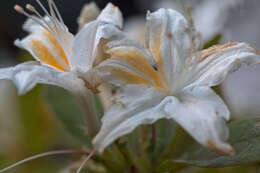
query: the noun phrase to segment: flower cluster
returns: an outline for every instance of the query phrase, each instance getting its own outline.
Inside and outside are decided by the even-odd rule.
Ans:
[[[15,6],[15,10],[29,17],[23,27],[30,34],[21,40],[16,40],[15,45],[30,52],[36,61],[23,63],[13,67],[0,69],[0,79],[12,80],[17,87],[20,94],[24,94],[32,89],[37,83],[54,85],[65,88],[77,98],[85,111],[88,132],[93,138],[93,145],[96,151],[102,152],[109,145],[122,136],[131,133],[137,126],[154,123],[160,119],[164,118],[173,120],[185,130],[200,144],[224,154],[234,154],[234,150],[231,145],[226,142],[229,136],[229,131],[225,123],[229,120],[230,114],[226,105],[211,87],[218,85],[224,80],[229,73],[237,70],[242,63],[250,65],[260,63],[260,52],[250,44],[241,42],[229,42],[222,45],[217,45],[200,51],[200,34],[196,31],[191,22],[180,13],[170,9],[160,9],[152,13],[147,12],[146,36],[144,45],[132,40],[121,30],[123,21],[121,11],[110,3],[102,10],[96,19],[85,24],[79,32],[75,35],[69,32],[61,17],[53,0],[48,0],[49,11],[38,1],[46,16],[40,15],[33,6],[28,4],[26,8],[35,15],[28,14],[21,6]],[[101,123],[98,118],[93,100],[93,93],[99,92],[98,86],[104,82],[118,86],[119,90],[116,94],[116,102],[105,111]]]

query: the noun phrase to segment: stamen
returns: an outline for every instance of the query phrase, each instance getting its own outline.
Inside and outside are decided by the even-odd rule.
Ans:
[[[44,22],[38,18],[29,14],[26,12],[25,11],[21,6],[17,5],[14,6],[15,11],[17,11],[19,13],[24,15],[29,18],[33,20],[37,23],[43,27],[47,30],[51,32],[49,28],[48,29],[48,24]]]
[[[19,12],[17,13],[25,14],[25,13],[24,9],[20,6],[19,5],[15,5],[14,7],[15,11]]]
[[[36,9],[35,10],[35,6],[34,8],[31,4],[27,4],[26,7],[29,11],[36,13],[38,13]]]
[[[39,18],[39,21],[41,21],[41,23],[45,24],[46,27],[43,27],[49,31],[49,32],[53,33],[52,28],[49,23],[45,21],[43,16],[35,9],[35,7],[30,4],[28,4],[26,5],[26,9],[27,9],[32,12],[36,14]]]
[[[52,22],[53,23],[55,28],[56,28],[54,33],[57,33],[57,27],[58,25],[56,19],[55,21],[55,17],[54,19],[48,11],[43,5],[40,1],[41,0],[36,0],[36,1],[45,13]],[[45,21],[44,17],[43,20]],[[49,28],[52,29],[53,31],[53,28]]]
[[[78,169],[76,173],[80,173],[82,169],[87,162],[96,152],[95,148],[83,161]]]
[[[31,161],[39,158],[53,155],[68,154],[78,154],[83,155],[87,154],[87,152],[79,150],[61,150],[57,151],[53,151],[40,154],[38,154],[34,156],[27,158],[16,163],[1,170],[0,169],[0,173],[2,173],[13,168],[29,161]],[[89,157],[91,154],[90,152]]]
[[[43,5],[40,1],[41,0],[36,0],[36,2],[37,2],[44,12],[50,19],[51,21],[52,18],[50,14]]]
[[[48,0],[49,9],[50,9],[51,16],[56,17],[56,16],[52,7],[52,5],[50,1],[51,0]]]
[[[59,25],[59,23],[56,15],[52,7],[50,0],[48,0],[48,2],[50,13],[54,22],[55,26],[56,30]]]
[[[58,17],[60,22],[64,25],[64,22],[61,16],[61,14],[60,14],[58,9],[56,5],[53,0],[48,0],[52,5]]]
[[[65,48],[62,43],[64,42],[64,39],[60,32],[62,30],[66,30],[67,32],[67,29],[62,19],[60,14],[57,9],[56,5],[54,4],[53,0],[48,0],[49,8],[50,8],[49,11],[47,10],[41,2],[40,0],[35,0],[42,9],[48,18],[48,20],[39,13],[33,5],[29,4],[26,5],[26,9],[30,12],[34,13],[35,15],[28,14],[24,9],[24,8],[18,5],[17,5],[13,8],[18,12],[26,16],[31,19],[37,23],[45,29],[57,40],[64,51],[65,51]],[[58,60],[56,57],[57,61],[59,61],[61,60]],[[61,21],[58,20],[60,19]],[[57,17],[58,15],[58,19]]]
[[[40,21],[36,23],[38,23],[51,33],[57,40],[61,41],[59,35],[57,37],[58,32],[58,28],[57,28],[59,24],[58,23],[55,19],[55,17],[52,17],[45,7],[43,5],[39,0],[36,0],[38,4],[39,4],[42,9],[46,14],[50,20],[51,20],[54,25],[55,29],[50,24],[35,8],[35,7],[30,4],[27,4],[26,7],[28,10],[36,14],[39,18],[40,19],[35,18],[35,17],[30,15],[26,15],[29,17],[30,16],[30,18],[34,18],[38,21]]]

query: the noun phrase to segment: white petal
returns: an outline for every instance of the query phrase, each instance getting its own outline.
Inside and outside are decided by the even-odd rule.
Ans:
[[[196,55],[200,57],[200,63],[196,66],[189,79],[190,86],[196,86],[200,85],[213,86],[220,84],[226,77],[230,72],[234,72],[236,70],[240,67],[242,63],[249,65],[258,64],[260,61],[260,55],[259,51],[255,48],[248,44],[244,43],[229,42],[223,45],[218,46],[214,46],[208,49],[203,50]]]
[[[145,56],[145,57],[151,61],[152,61],[152,58],[149,51],[146,50],[144,46],[140,43],[134,40],[129,39],[127,36],[123,37],[122,39],[118,40],[110,41],[107,45],[109,49],[115,48],[130,49],[135,49]],[[109,51],[108,52],[109,54]]]
[[[67,27],[65,25],[58,21],[56,21],[57,23],[55,27],[53,23],[49,18],[49,17],[45,16],[42,20],[45,20],[53,31],[56,31],[51,33],[51,34],[58,42],[64,50],[64,51],[68,57],[71,53],[71,50],[74,37],[69,31]],[[23,26],[23,29],[31,34],[32,36],[33,34],[38,35],[42,35],[42,30],[43,32],[44,28],[33,20],[29,18],[30,19],[27,19]]]
[[[92,68],[92,67],[96,65],[106,58],[104,51],[105,51],[105,46],[108,41],[116,40],[123,37],[123,33],[117,28],[122,26],[122,17],[120,12],[118,8],[109,3],[96,20],[85,25],[83,29],[77,34],[74,41],[72,50],[72,54],[69,58],[69,60],[73,70],[78,71],[85,72]]]
[[[70,64],[73,70],[77,70],[80,71],[85,72],[92,68],[97,63],[101,61],[105,58],[104,51],[104,47],[107,42],[111,39],[117,39],[116,37],[120,35],[121,35],[121,30],[120,32],[117,28],[110,24],[106,24],[98,21],[94,21],[85,25],[83,29],[76,35],[73,46],[72,53],[72,54],[69,58]]]
[[[69,33],[65,28],[65,30],[57,31],[59,36],[59,37],[51,32],[48,31],[42,27],[36,24],[32,21],[29,19],[26,23],[24,27],[29,31],[31,32],[28,36],[21,40],[19,40],[19,39],[15,41],[15,45],[30,52],[32,56],[43,64],[50,66],[56,69],[58,69],[62,71],[69,71],[70,69],[69,63],[67,58],[71,51],[71,45],[73,37],[73,35]]]
[[[108,3],[106,7],[103,9],[101,13],[97,19],[97,20],[107,23],[112,24],[117,27],[122,28],[123,23],[123,19],[122,14],[118,7],[114,6],[112,3]]]
[[[153,55],[159,71],[164,71],[167,77],[170,84],[174,83],[183,71],[186,61],[186,59],[190,57],[192,53],[198,46],[197,37],[195,32],[193,28],[183,15],[173,10],[167,9],[161,9],[153,13],[148,13],[147,18],[147,36],[146,45],[151,51]]]
[[[95,48],[97,45],[99,41],[99,37],[96,43],[96,34],[98,27],[98,23],[96,20],[85,25],[83,29],[75,36],[75,38],[72,50],[72,54],[69,58],[70,64],[73,70],[87,71],[92,68],[93,60],[93,56]]]
[[[48,67],[40,65],[38,62],[25,62],[27,63],[20,64],[14,67],[0,69],[0,80],[6,79],[7,80],[12,80],[18,89],[19,94],[24,94],[32,89],[37,83],[44,84],[54,85],[65,88],[66,89],[71,91],[81,87],[82,86],[84,86],[84,82],[76,77],[74,74],[66,72],[61,72]]]
[[[101,152],[110,144],[118,138],[131,132],[138,126],[144,124],[150,124],[163,117],[164,115],[161,108],[165,103],[159,104],[165,95],[156,91],[152,88],[148,88],[144,86],[140,85],[129,85],[124,87],[117,104],[112,106],[105,114],[102,120],[102,126],[100,131],[94,139],[93,143],[96,149]]]
[[[181,93],[178,98],[169,95],[166,99],[171,100],[165,107],[165,112],[174,120],[179,124],[196,140],[201,144],[205,146],[218,151],[225,154],[234,154],[234,150],[230,145],[225,142],[227,140],[229,133],[228,129],[225,124],[225,121],[229,119],[229,112],[226,106],[220,98],[208,87],[197,87],[190,90],[186,90]]]
[[[42,26],[40,25],[30,18],[28,19],[27,19],[25,23],[23,25],[23,30],[28,31],[26,32],[32,33],[40,29],[42,29]]]
[[[129,46],[133,43],[126,41],[122,40],[124,41],[114,42],[108,46],[113,47],[106,52],[110,54],[110,58],[101,63],[97,69],[105,74],[103,77],[105,81],[112,83],[116,85],[127,84],[145,84],[149,86],[159,88],[163,88],[163,82],[158,72],[154,69],[150,63],[149,56],[143,49],[133,46]],[[120,43],[120,46],[115,46]]]

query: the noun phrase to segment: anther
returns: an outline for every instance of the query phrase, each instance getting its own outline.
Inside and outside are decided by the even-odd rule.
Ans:
[[[32,12],[36,12],[35,6],[34,8],[31,4],[27,4],[26,6],[26,10],[27,9]]]
[[[17,11],[19,13],[24,14],[25,13],[24,9],[20,6],[19,5],[15,5],[14,7],[15,11]]]

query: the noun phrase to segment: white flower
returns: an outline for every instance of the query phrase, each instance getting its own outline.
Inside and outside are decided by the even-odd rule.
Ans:
[[[233,154],[234,150],[226,141],[229,135],[225,122],[230,118],[229,111],[225,104],[210,87],[220,84],[226,77],[231,72],[237,69],[241,63],[252,64],[257,64],[260,60],[259,52],[253,47],[245,43],[229,42],[223,45],[216,46],[200,51],[195,50],[199,47],[196,33],[190,23],[179,13],[172,10],[161,9],[153,13],[147,15],[147,28],[146,49],[132,41],[127,40],[112,42],[108,45],[112,48],[107,52],[111,54],[111,58],[103,62],[99,66],[100,70],[111,73],[105,79],[119,85],[126,84],[118,95],[118,104],[112,106],[105,114],[102,120],[102,127],[100,131],[93,141],[96,148],[101,152],[110,144],[121,136],[129,133],[141,124],[150,124],[162,118],[172,119],[184,128],[196,141],[205,146],[226,154]]]
[[[16,40],[15,45],[30,52],[37,61],[31,62],[26,62],[13,67],[0,69],[0,79],[5,79],[12,80],[17,87],[20,94],[24,94],[33,88],[37,83],[54,85],[65,88],[77,97],[81,103],[91,102],[91,94],[86,87],[90,89],[94,90],[99,83],[99,81],[95,76],[95,71],[91,69],[103,60],[103,54],[104,44],[109,40],[118,37],[119,29],[122,25],[122,15],[118,8],[109,3],[97,19],[85,25],[83,29],[76,35],[71,34],[61,18],[61,16],[52,0],[48,0],[50,11],[49,13],[42,4],[37,0],[38,3],[42,8],[45,13],[45,17],[41,16],[32,5],[29,4],[25,7],[36,15],[31,15],[24,11],[24,9],[16,4],[15,9],[29,18],[24,25],[24,29],[29,32],[28,36],[21,40]],[[89,120],[89,125],[93,125],[96,123],[90,123],[93,120]],[[97,121],[97,119],[94,115],[93,121]]]

